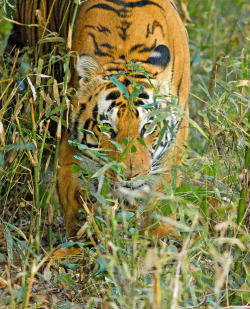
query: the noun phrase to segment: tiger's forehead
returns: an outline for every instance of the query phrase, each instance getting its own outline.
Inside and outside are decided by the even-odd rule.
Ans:
[[[108,87],[99,92],[95,99],[94,104],[98,110],[98,114],[103,116],[116,113],[118,117],[130,116],[138,118],[148,112],[142,107],[145,103],[144,99],[147,99],[147,102],[151,97],[153,103],[153,99],[152,97],[153,91],[145,88],[143,92],[132,102],[129,102],[123,95],[122,91],[112,83],[107,85]],[[127,88],[130,95],[132,92],[132,88],[130,84]],[[93,107],[92,103],[90,107]]]
[[[98,104],[100,109],[108,109],[109,112],[115,105],[122,109],[127,108],[131,108],[131,104],[136,107],[145,104],[144,99],[148,100],[153,95],[153,91],[152,87],[148,81],[143,74],[138,74],[130,76],[124,74],[116,79],[118,82],[122,84],[122,90],[117,87],[109,78],[106,74],[100,79],[93,83],[88,83],[81,88],[77,92],[78,99],[86,104],[86,108],[91,108],[94,104]],[[129,102],[122,91],[125,88],[130,97],[135,90],[131,83],[133,82],[137,90],[140,88],[140,93],[138,97]]]

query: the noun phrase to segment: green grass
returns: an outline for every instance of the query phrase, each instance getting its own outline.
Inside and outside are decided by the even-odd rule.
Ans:
[[[249,269],[249,149],[250,145],[249,90],[249,34],[247,26],[248,8],[246,1],[234,0],[201,1],[195,0],[187,4],[187,9],[193,23],[187,25],[190,47],[192,84],[189,98],[190,116],[198,125],[190,128],[185,161],[181,168],[183,182],[181,188],[175,188],[174,183],[166,187],[166,192],[159,203],[163,212],[173,208],[178,214],[178,227],[182,238],[163,240],[156,244],[152,238],[138,235],[138,223],[143,209],[122,213],[116,209],[116,203],[98,196],[100,202],[110,206],[96,216],[88,215],[85,232],[89,235],[91,246],[86,243],[66,243],[64,224],[54,192],[56,161],[61,126],[67,125],[62,118],[63,109],[67,110],[66,102],[62,105],[67,89],[66,82],[43,76],[39,80],[34,76],[34,72],[51,74],[57,58],[53,55],[48,65],[41,61],[31,65],[31,57],[37,51],[29,49],[22,57],[3,58],[1,48],[0,116],[0,308],[7,308],[64,308],[217,308],[250,308]],[[1,21],[1,47],[6,43],[10,27],[6,21]],[[165,221],[166,217],[157,213],[155,219]],[[201,127],[209,139],[204,138],[197,126]],[[62,60],[67,68],[67,54]],[[65,252],[72,254],[65,258]],[[55,248],[60,249],[53,255]]]

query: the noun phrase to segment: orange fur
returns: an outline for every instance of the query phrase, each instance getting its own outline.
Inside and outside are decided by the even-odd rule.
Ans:
[[[142,115],[140,99],[136,98],[133,109],[130,104],[122,95],[118,88],[111,89],[109,94],[118,97],[109,101],[114,103],[110,108],[109,117],[115,107],[117,113],[113,120],[112,125],[115,130],[115,136],[100,134],[97,121],[102,116],[99,111],[101,107],[100,103],[107,95],[112,83],[108,78],[122,70],[127,72],[118,78],[121,83],[126,84],[128,92],[132,92],[131,85],[126,83],[127,78],[133,78],[126,65],[132,61],[145,69],[155,87],[160,89],[161,94],[168,96],[174,95],[178,97],[178,104],[187,116],[188,112],[188,96],[190,80],[189,55],[187,33],[179,16],[173,0],[88,0],[79,6],[74,27],[72,49],[74,56],[71,60],[71,86],[75,87],[77,91],[76,97],[71,98],[73,109],[71,117],[71,133],[66,132],[63,137],[59,152],[57,187],[60,202],[66,225],[68,237],[74,236],[82,223],[78,212],[82,207],[82,198],[88,203],[88,192],[84,191],[83,181],[80,179],[81,173],[72,173],[70,165],[75,164],[87,167],[73,156],[81,156],[85,154],[67,143],[69,139],[76,139],[80,142],[84,141],[93,143],[93,138],[83,134],[80,129],[84,128],[93,132],[99,141],[101,147],[110,148],[109,155],[115,160],[119,160],[121,153],[111,142],[117,142],[124,146],[122,140],[127,137],[136,148],[137,152],[128,151],[122,159],[127,168],[123,171],[125,178],[129,180],[137,175],[142,176],[149,175],[152,171],[152,151],[163,124],[157,124],[150,134],[143,134],[146,114]],[[41,43],[42,39],[48,35],[53,36],[56,32],[66,40],[74,9],[74,0],[36,1],[15,0],[17,23],[8,43],[6,51],[13,49],[13,40],[16,46],[40,44],[38,50],[45,54],[49,52],[55,47],[53,43]],[[188,132],[188,122],[182,119],[174,140],[159,159],[159,163],[164,167],[164,171],[159,172],[159,177],[150,188],[151,192],[164,192],[162,179],[171,184],[171,170],[173,166],[181,164],[183,153]],[[171,225],[161,224],[153,233],[158,238],[168,234],[177,235]],[[142,77],[135,77],[137,84],[145,86],[145,93],[152,95],[153,91],[147,79]],[[118,176],[111,171],[107,174],[111,180],[116,181]],[[142,220],[142,227],[149,225],[149,216]],[[20,26],[18,24],[40,24],[40,27]],[[147,147],[145,147],[138,141],[138,137],[142,137]],[[162,63],[157,62],[157,52]],[[162,106],[168,108],[166,101]],[[137,190],[132,187],[131,194]]]
[[[188,115],[188,107],[187,103],[190,77],[189,68],[189,56],[187,36],[186,31],[174,6],[167,0],[142,1],[134,0],[126,0],[119,2],[103,0],[92,0],[85,3],[79,13],[75,24],[72,49],[78,55],[87,53],[86,63],[81,68],[81,61],[78,67],[78,71],[74,68],[77,62],[77,56],[72,62],[72,77],[71,84],[78,90],[76,97],[72,99],[73,109],[72,118],[76,125],[83,127],[88,119],[93,122],[86,128],[98,135],[98,131],[92,116],[95,107],[102,94],[107,88],[108,83],[105,78],[122,69],[126,70],[125,64],[132,60],[141,64],[154,79],[154,85],[160,88],[162,94],[170,94],[178,96],[178,104]],[[59,155],[59,165],[57,186],[66,224],[68,236],[74,236],[77,229],[77,211],[83,207],[77,196],[81,195],[82,185],[78,175],[71,172],[71,163],[80,164],[73,156],[81,153],[67,144],[69,137],[66,133],[61,145]],[[138,119],[133,116],[128,102],[120,96],[120,103],[124,105],[123,109],[119,108],[119,115],[116,126],[117,134],[112,140],[121,143],[123,138],[133,139],[138,152],[126,155],[124,162],[127,167],[123,174],[129,178],[139,173],[146,176],[150,169],[150,152],[135,139],[140,136]],[[169,184],[171,180],[169,175],[174,164],[181,164],[186,139],[188,131],[188,123],[182,120],[175,142],[169,147],[161,160],[165,167],[165,179]],[[171,57],[170,63],[162,70],[145,62],[150,56],[153,45],[166,45],[170,51]],[[116,161],[120,154],[107,137],[99,136],[102,147],[108,147],[112,149],[111,155]],[[161,224],[155,232],[156,236],[161,237],[170,233],[171,227]],[[155,130],[150,136],[146,136],[144,140],[150,150],[157,135]],[[163,190],[162,180],[155,182],[154,190],[159,192]],[[169,92],[167,85],[170,80],[173,86]],[[78,72],[82,71],[83,76],[79,81]],[[109,176],[115,179],[116,175],[111,172]],[[124,83],[124,77],[120,76],[119,80]],[[127,89],[131,93],[130,84]],[[84,109],[84,114],[80,111]]]

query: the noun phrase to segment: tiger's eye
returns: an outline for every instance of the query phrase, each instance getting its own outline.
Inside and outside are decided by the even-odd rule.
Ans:
[[[146,132],[148,129],[152,122],[149,122],[147,123],[142,127],[141,132],[141,134],[142,138],[145,134],[146,133],[147,133],[147,135],[151,134],[155,131],[156,127],[155,125],[149,132]]]
[[[142,128],[141,132],[141,136],[144,136],[145,133],[149,126],[149,125],[147,122]]]
[[[115,129],[113,127],[110,123],[107,122],[103,124],[103,127],[105,127],[104,131],[103,129],[104,133],[105,133],[109,134],[111,138],[114,138],[116,135]]]

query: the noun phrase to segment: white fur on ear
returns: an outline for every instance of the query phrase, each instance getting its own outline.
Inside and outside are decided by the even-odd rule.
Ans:
[[[75,67],[80,78],[87,81],[91,79],[94,75],[99,74],[103,72],[103,69],[97,58],[90,54],[86,53],[79,55],[79,57],[77,63]]]
[[[165,69],[171,60],[171,55],[170,51],[168,47],[164,45],[158,45],[150,56],[146,62],[152,64],[152,65],[161,67]]]

